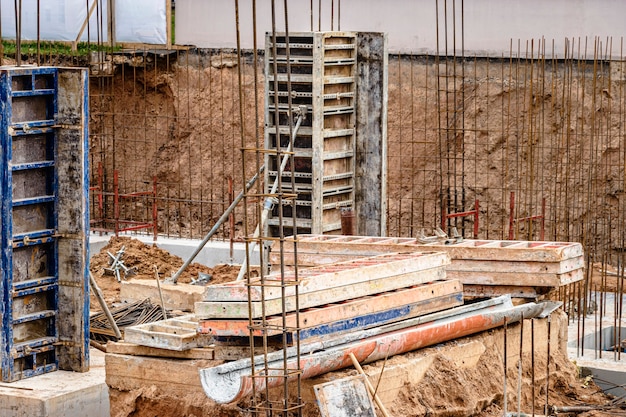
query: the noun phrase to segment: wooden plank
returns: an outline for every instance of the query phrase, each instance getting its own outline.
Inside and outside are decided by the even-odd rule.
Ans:
[[[298,275],[298,291],[300,295],[315,292],[332,287],[357,284],[386,277],[390,278],[423,270],[450,264],[449,256],[442,252],[414,253],[397,253],[385,254],[373,257],[368,257],[350,261],[301,270]],[[280,274],[272,274],[267,277],[263,289],[259,279],[251,280],[250,289],[245,281],[235,281],[222,284],[207,286],[202,301],[247,301],[249,296],[252,301],[260,301],[263,296],[265,300],[281,299],[283,290],[279,287],[281,278]],[[291,296],[295,294],[295,284],[284,288],[285,296]],[[296,278],[295,273],[286,273],[284,277],[285,281],[295,282]]]
[[[336,262],[346,256],[372,256],[377,254],[402,251],[442,250],[447,252],[453,260],[461,259],[542,262],[559,262],[566,259],[583,256],[582,244],[574,242],[550,242],[483,240],[464,240],[458,243],[444,244],[420,244],[417,239],[407,238],[400,238],[392,239],[381,237],[359,237],[355,236],[348,239],[342,236],[326,236],[329,238],[321,238],[317,235],[298,235],[298,262],[303,259],[302,267],[306,265],[306,255],[318,255],[321,259],[315,264]],[[270,261],[273,265],[280,262],[273,250],[270,254]],[[285,245],[286,263],[292,245]]]
[[[120,342],[108,342],[106,345],[106,349],[107,353],[111,353],[127,355],[171,358],[186,359],[206,359],[211,360],[215,358],[213,347],[199,348],[194,348],[183,351],[176,351],[145,346],[122,341]]]
[[[391,278],[373,279],[369,281],[330,288],[314,292],[299,295],[299,308],[303,309],[341,301],[413,286],[429,282],[445,279],[445,270],[440,267],[402,275]],[[195,303],[195,314],[199,319],[218,318],[262,318],[263,312],[267,316],[282,314],[283,306],[281,298],[264,301],[265,310],[261,309],[263,304],[259,301],[250,302],[250,312],[248,301],[203,301]],[[295,296],[285,297],[285,308],[287,312],[294,311],[296,307]]]
[[[463,286],[464,299],[485,298],[489,298],[496,297],[507,294],[514,298],[518,298],[537,299],[544,295],[550,287],[511,286],[489,285],[473,285],[469,284]]]
[[[452,279],[458,279],[465,285],[469,284],[480,285],[496,285],[546,287],[557,287],[574,282],[581,281],[584,277],[584,269],[578,269],[564,274],[533,274],[521,272],[494,272],[494,273],[478,271],[463,271],[447,270],[447,276]]]
[[[122,355],[107,353],[105,359],[106,382],[109,387],[122,391],[131,391],[147,387],[154,387],[155,391],[163,395],[178,397],[183,397],[194,393],[203,399],[206,395],[202,388],[199,375],[199,369],[220,364],[216,361],[194,359],[190,360],[139,356]]]
[[[312,308],[300,312],[298,317],[292,312],[285,317],[285,327],[298,327],[298,318],[301,324],[300,328],[308,328],[335,321],[342,320],[415,304],[446,295],[460,295],[462,291],[462,286],[458,280],[446,280],[421,285],[411,288],[392,291],[384,293]],[[200,320],[198,331],[217,336],[249,336],[249,320],[216,319]],[[267,326],[283,326],[283,316],[267,317],[266,322]],[[262,336],[262,331],[256,329],[253,335]],[[274,330],[267,335],[279,334],[280,330]],[[257,320],[251,323],[255,326],[259,326],[261,322]],[[419,308],[424,304],[418,304]]]
[[[229,361],[242,359],[251,357],[249,346],[242,346],[219,343],[215,343],[214,350],[215,360],[227,360]],[[267,352],[270,353],[283,349],[278,346],[267,346]],[[265,351],[263,347],[256,347],[254,355],[261,355]],[[248,341],[247,337],[243,342]]]
[[[540,262],[530,261],[526,262],[520,261],[504,261],[496,259],[487,261],[485,260],[474,260],[456,259],[452,264],[447,267],[447,271],[472,272],[514,272],[532,274],[562,274],[584,268],[585,262],[583,255],[578,257],[571,258],[558,262]]]
[[[194,315],[187,315],[180,318],[164,320],[130,327],[126,328],[124,332],[124,341],[144,346],[179,351],[187,350],[192,348],[205,347],[209,346],[212,342],[211,338],[207,335],[197,334],[196,325],[191,326],[187,323]]]

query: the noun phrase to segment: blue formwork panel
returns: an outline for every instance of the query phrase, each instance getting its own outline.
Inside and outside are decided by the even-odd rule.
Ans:
[[[88,75],[85,69],[48,67],[0,67],[0,167],[1,211],[0,236],[1,253],[0,288],[0,315],[2,326],[0,334],[2,381],[9,382],[60,369],[79,371],[88,371],[88,309],[88,194],[87,168]]]

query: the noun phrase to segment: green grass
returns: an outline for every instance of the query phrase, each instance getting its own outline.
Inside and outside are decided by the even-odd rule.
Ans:
[[[85,56],[94,51],[112,51],[122,49],[118,47],[112,48],[105,46],[99,46],[96,44],[83,42],[77,43],[77,50],[73,51],[70,43],[42,41],[40,44],[40,54],[45,55]],[[37,54],[37,42],[28,41],[28,42],[21,42],[21,53],[23,54]],[[5,56],[14,56],[16,52],[16,42],[4,40],[2,42],[3,52]]]

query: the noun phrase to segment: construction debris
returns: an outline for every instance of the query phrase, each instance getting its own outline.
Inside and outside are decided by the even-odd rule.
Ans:
[[[151,323],[141,324],[127,327],[125,331],[124,341],[144,346],[177,351],[183,351],[200,347],[208,347],[211,343],[211,338],[197,332],[198,323],[194,319],[193,315],[185,315],[178,317]]]
[[[125,328],[136,325],[153,322],[165,319],[160,306],[152,304],[149,298],[145,300],[120,306],[110,309],[111,316],[113,317],[119,329],[123,332]],[[105,312],[93,314],[90,318],[90,339],[100,342],[106,342],[109,340],[117,341],[116,332],[112,327]]]

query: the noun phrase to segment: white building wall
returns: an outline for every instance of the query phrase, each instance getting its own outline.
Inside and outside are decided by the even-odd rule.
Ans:
[[[115,9],[116,19],[116,41],[121,42],[134,42],[139,43],[166,44],[166,0],[133,0],[131,1],[117,1]],[[87,15],[88,7],[92,7],[93,0],[40,0],[40,17],[39,21],[40,39],[55,41],[75,41],[78,35]],[[21,19],[22,31],[21,36],[23,40],[37,40],[37,0],[22,0],[22,10]],[[16,35],[15,8],[15,0],[0,0],[2,37],[6,39],[15,39]],[[103,41],[107,41],[107,30],[103,29],[98,36],[98,24],[100,15],[105,28],[107,24],[107,1],[95,0],[102,9],[95,9],[91,16],[89,23],[89,39],[94,43],[99,37]],[[79,40],[88,41],[88,32],[86,28]]]
[[[538,41],[543,38],[546,42],[546,53],[552,55],[552,48],[561,57],[565,48],[565,38],[574,39],[575,43],[588,41],[588,53],[592,58],[594,41],[597,37],[605,46],[607,37],[612,41],[612,58],[618,58],[622,55],[621,38],[626,35],[626,0],[464,0],[464,47],[466,56],[509,56],[512,43],[514,55],[520,45],[521,54],[526,55],[526,42],[535,39],[535,52]],[[437,52],[437,13],[435,0],[315,0],[312,14],[309,0],[288,0],[289,32],[310,31],[313,19],[313,30],[377,31],[388,33],[390,53],[433,54]],[[176,43],[208,48],[236,48],[235,0],[176,0]],[[453,22],[456,21],[457,56],[461,53],[461,0],[439,0],[439,53],[444,53],[445,42],[443,5],[448,4],[448,53],[452,55]],[[251,0],[239,0],[241,44],[244,49],[253,48]],[[257,0],[257,34],[259,47],[263,46],[263,34],[272,29],[270,8],[271,0]],[[285,31],[283,0],[276,0],[276,30]],[[331,3],[336,8],[332,12],[334,19],[331,27]],[[318,10],[321,1],[321,26]],[[457,19],[452,19],[453,8]],[[340,14],[341,28],[337,27]]]

